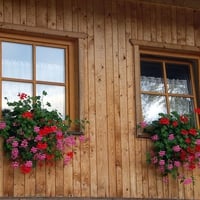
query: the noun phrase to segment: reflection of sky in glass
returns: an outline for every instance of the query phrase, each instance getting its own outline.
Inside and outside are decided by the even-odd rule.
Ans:
[[[64,49],[56,48],[45,47],[37,46],[36,49],[36,78],[37,80],[46,81],[60,82],[64,83],[65,81],[65,53]]]
[[[2,84],[2,107],[3,109],[8,108],[7,103],[7,101],[3,98],[7,97],[9,101],[10,102],[17,101],[19,100],[18,93],[25,93],[31,96],[32,96],[32,84],[28,83],[23,83],[7,81],[3,81]]]
[[[32,79],[32,46],[30,45],[13,43],[9,42],[2,42],[2,76],[4,77],[15,78]]]
[[[167,112],[166,107],[166,102],[165,97],[161,96],[149,95],[143,94],[141,95],[142,105],[142,110],[144,121],[149,122],[150,122],[158,118],[158,114],[161,113],[165,113]]]
[[[33,79],[33,45],[22,44],[10,42],[2,42],[2,76],[4,77],[31,80]],[[36,46],[36,81],[50,81],[54,82],[65,83],[65,49],[59,48],[48,47],[40,46]],[[65,87],[63,86],[48,85],[42,84],[36,84],[37,95],[42,95],[42,91],[45,90],[48,94],[43,101],[45,105],[47,101],[52,105],[50,109],[56,109],[65,117]],[[18,93],[26,93],[31,96],[33,95],[33,84],[31,83],[8,81],[2,81],[2,108],[8,108],[7,103],[4,98],[5,97],[9,98],[10,103],[14,101],[19,100]]]
[[[44,97],[44,102],[43,100],[44,106],[48,101],[51,105],[51,106],[50,110],[55,109],[56,109],[63,115],[61,116],[65,116],[65,87],[61,86],[55,86],[49,85],[37,84],[36,87],[37,92],[37,96],[42,96],[42,92],[45,91],[47,92],[47,96]]]

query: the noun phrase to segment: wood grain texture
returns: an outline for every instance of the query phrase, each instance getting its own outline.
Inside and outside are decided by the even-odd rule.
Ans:
[[[78,65],[79,69],[75,71],[79,77],[79,96],[80,116],[88,119],[90,123],[85,132],[89,139],[84,145],[80,143],[72,149],[75,153],[73,161],[66,166],[59,162],[51,166],[47,165],[40,168],[39,166],[28,175],[22,175],[10,168],[8,160],[0,152],[0,196],[17,197],[32,197],[36,196],[43,197],[104,197],[149,198],[172,199],[198,199],[200,194],[198,188],[200,179],[196,180],[195,186],[184,187],[173,180],[169,179],[170,185],[165,185],[153,167],[147,167],[145,163],[145,152],[151,148],[151,143],[146,139],[136,137],[136,112],[140,105],[139,98],[136,94],[137,90],[136,85],[140,80],[137,74],[140,66],[139,53],[140,47],[159,48],[168,50],[175,49],[180,52],[199,54],[200,50],[200,9],[187,8],[180,1],[177,7],[172,0],[167,4],[149,1],[133,0],[16,0],[0,0],[0,31],[7,33],[7,31],[24,33],[23,38],[27,34],[40,35],[42,40],[46,37],[58,37],[65,41],[71,39],[76,41],[77,47],[69,47],[69,51],[73,51],[77,60],[73,60],[73,56],[69,58],[69,65]],[[194,174],[199,175],[195,170]],[[76,88],[72,85],[71,89]]]

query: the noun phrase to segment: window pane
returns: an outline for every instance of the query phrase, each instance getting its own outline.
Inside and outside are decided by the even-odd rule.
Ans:
[[[5,77],[13,78],[32,79],[32,46],[30,45],[13,43],[9,42],[2,42],[2,76]]]
[[[64,83],[65,81],[65,53],[64,49],[57,48],[53,48],[47,47],[37,46],[36,49],[36,79],[42,81],[46,81],[59,82]]]
[[[191,89],[190,80],[191,80],[190,76],[190,72],[189,67],[188,65],[178,64],[166,64],[166,68],[168,83],[168,91],[169,93],[184,94],[190,94],[192,93]]]
[[[7,101],[3,98],[6,97],[7,97],[9,101],[10,102],[14,101],[18,101],[19,100],[18,93],[25,93],[29,95],[30,96],[32,96],[32,84],[28,83],[23,83],[7,81],[3,81],[2,84],[2,108],[8,108],[7,103]]]
[[[194,107],[193,108],[194,103],[192,99],[191,98],[177,97],[171,97],[169,98],[170,104],[170,111],[176,111],[180,114],[186,114],[193,113]]]
[[[65,115],[65,87],[61,86],[56,86],[40,84],[38,84],[36,85],[37,95],[42,96],[42,92],[45,91],[47,92],[47,96],[44,97],[44,104],[45,106],[47,102],[51,103],[51,110],[55,110],[55,109],[62,114],[63,118]]]
[[[141,90],[144,91],[151,91],[160,92],[164,92],[164,88],[163,77],[162,63],[149,61],[141,61]]]
[[[158,114],[161,113],[165,113],[167,112],[166,107],[166,100],[164,96],[159,96],[143,94],[141,95],[142,105],[142,109],[143,117],[144,121],[149,122],[150,122],[158,118]]]

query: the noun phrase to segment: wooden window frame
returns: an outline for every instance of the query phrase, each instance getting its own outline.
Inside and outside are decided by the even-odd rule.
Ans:
[[[143,132],[143,129],[141,128],[138,129],[137,126],[142,120],[141,102],[141,98],[140,93],[141,93],[140,84],[140,59],[141,54],[147,54],[153,56],[166,57],[183,59],[187,58],[189,60],[195,60],[197,63],[198,70],[198,74],[196,74],[196,77],[198,77],[198,82],[197,89],[195,90],[198,95],[200,92],[200,58],[199,54],[200,52],[199,48],[194,47],[190,46],[184,46],[172,44],[165,45],[165,44],[158,42],[149,42],[130,40],[132,41],[130,41],[133,46],[134,69],[135,83],[135,104],[136,110],[135,108],[136,120],[136,136],[138,137],[145,138],[149,138],[149,134]],[[198,128],[199,126],[199,118],[197,114],[196,113],[197,123]],[[200,100],[198,98],[198,101],[197,106],[200,106],[199,104]],[[194,81],[191,86],[194,87]],[[195,98],[197,99],[197,95]]]
[[[70,116],[71,120],[79,119],[80,110],[79,105],[79,74],[77,58],[78,56],[78,45],[77,40],[66,38],[54,36],[46,37],[40,37],[42,36],[37,34],[35,35],[28,35],[27,33],[23,34],[22,33],[18,34],[14,33],[2,32],[0,34],[0,41],[13,42],[24,44],[29,44],[33,46],[33,51],[35,51],[35,46],[40,46],[54,47],[66,49],[65,54],[65,79],[66,79],[64,83],[51,82],[52,85],[60,85],[65,86],[65,96],[66,94],[65,103],[65,114]],[[0,71],[0,83],[5,80],[12,80],[24,83],[28,82],[33,84],[33,95],[37,94],[36,93],[36,84],[41,83],[49,85],[47,81],[36,81],[35,72],[35,56],[34,58],[35,53],[33,53],[33,76],[32,80],[25,80],[12,78],[8,78],[2,77],[2,72]],[[73,127],[71,131],[74,134],[81,134],[80,127]],[[0,84],[0,93],[2,94],[2,84]],[[2,62],[0,62],[0,69],[2,68]],[[0,103],[2,106],[2,99],[0,99]],[[1,54],[0,59],[2,59]]]

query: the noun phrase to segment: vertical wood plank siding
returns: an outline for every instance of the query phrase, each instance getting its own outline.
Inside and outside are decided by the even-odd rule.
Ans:
[[[31,197],[35,196],[46,197],[64,196],[81,197],[124,197],[131,198],[196,199],[200,198],[199,188],[200,178],[196,180],[195,185],[184,187],[170,178],[169,185],[164,184],[153,168],[145,166],[145,152],[151,147],[148,139],[136,138],[134,80],[139,77],[134,76],[134,51],[138,51],[138,47],[133,48],[129,41],[130,39],[192,46],[200,46],[200,10],[195,10],[167,5],[149,4],[134,0],[15,0],[0,0],[0,22],[5,22],[11,24],[28,26],[34,29],[41,28],[52,30],[79,32],[87,34],[87,38],[80,40],[79,47],[84,55],[80,56],[80,78],[81,86],[80,90],[81,116],[89,119],[90,123],[86,130],[86,134],[89,138],[89,143],[75,146],[76,155],[72,163],[65,167],[59,162],[52,167],[46,166],[34,169],[29,175],[23,175],[17,170],[13,171],[2,153],[2,144],[0,150],[0,197]],[[199,171],[194,173],[198,175]]]

